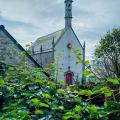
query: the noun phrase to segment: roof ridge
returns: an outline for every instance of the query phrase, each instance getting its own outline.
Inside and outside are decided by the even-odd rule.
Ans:
[[[45,37],[49,36],[56,33],[65,29],[65,28],[58,30],[49,34],[42,36],[38,38],[37,39],[37,40],[42,38]]]

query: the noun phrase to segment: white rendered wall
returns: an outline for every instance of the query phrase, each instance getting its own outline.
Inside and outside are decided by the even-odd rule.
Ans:
[[[58,67],[63,69],[61,70],[59,70],[58,80],[64,80],[64,73],[68,71],[68,68],[70,65],[71,69],[71,70],[74,74],[74,79],[76,80],[78,76],[78,78],[80,83],[81,83],[82,75],[82,63],[78,64],[76,64],[77,59],[74,54],[70,54],[71,57],[68,57],[70,52],[70,49],[67,48],[68,43],[70,43],[74,46],[80,50],[81,54],[83,54],[83,49],[78,40],[77,39],[77,38],[71,28],[67,29],[65,33],[59,41],[55,47],[55,56],[58,56],[58,51],[62,52],[61,53],[61,56],[58,61],[55,62],[58,62]]]

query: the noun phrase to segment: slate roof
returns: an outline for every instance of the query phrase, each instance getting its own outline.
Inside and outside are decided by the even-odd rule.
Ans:
[[[62,37],[65,31],[65,29],[61,29],[61,30],[55,32],[39,38],[32,44],[32,47],[35,47],[33,46],[38,47],[38,52],[40,49],[39,47],[42,46],[42,50],[47,51],[48,50],[49,51],[52,47],[53,49],[53,42],[55,46],[55,44],[56,44],[58,40]],[[37,52],[37,50],[34,51]]]
[[[11,39],[14,43],[15,44],[16,44],[18,48],[22,51],[24,51],[26,55],[36,66],[36,67],[41,68],[43,67],[41,66],[35,61],[33,57],[29,55],[23,47],[13,38],[5,28],[3,25],[0,25],[0,30],[1,30],[5,33],[7,37]],[[47,77],[51,76],[49,74],[43,71],[43,72]]]

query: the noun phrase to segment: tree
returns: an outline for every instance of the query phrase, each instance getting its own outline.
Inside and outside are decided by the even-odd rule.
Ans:
[[[100,75],[101,73],[103,77],[109,77],[116,78],[120,78],[120,28],[115,28],[111,31],[107,32],[107,34],[102,38],[101,39],[99,45],[96,47],[95,52],[95,56],[97,60],[97,62],[98,62],[103,66],[98,68],[100,68],[98,74]]]

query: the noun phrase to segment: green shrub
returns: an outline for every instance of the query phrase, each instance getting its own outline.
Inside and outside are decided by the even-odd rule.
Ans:
[[[95,86],[93,86],[88,89],[83,87],[84,88],[82,88],[76,84],[71,86],[64,86],[59,83],[56,83],[49,80],[45,78],[42,74],[40,69],[28,70],[24,69],[21,67],[10,67],[6,72],[6,76],[2,77],[1,75],[0,80],[0,120],[35,120],[39,119],[44,120],[94,120],[106,120],[120,118],[119,109],[120,111],[120,105],[119,101],[116,100],[115,94],[113,94],[116,89],[111,88],[108,84],[118,85],[118,84],[120,80],[118,79],[113,80],[113,79],[104,80],[100,82]],[[101,94],[105,95],[105,102],[100,106],[96,104],[91,102],[93,100],[98,96]],[[117,89],[118,93],[116,94],[119,94],[119,89]],[[83,96],[86,96],[84,100]]]

